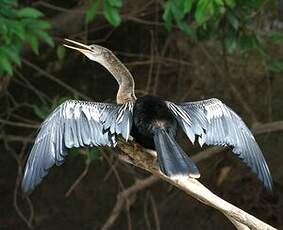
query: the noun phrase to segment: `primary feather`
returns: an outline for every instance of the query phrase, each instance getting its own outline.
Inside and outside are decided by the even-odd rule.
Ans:
[[[239,116],[232,110],[219,100],[215,98],[211,99],[200,101],[175,104],[167,101],[167,105],[175,116],[179,124],[193,144],[195,141],[195,137],[198,136],[198,141],[201,146],[205,143],[209,145],[214,145],[229,146],[233,148],[233,152],[247,164],[251,169],[255,173],[268,189],[272,190],[272,179],[267,164],[261,151],[253,135]]]
[[[133,103],[128,103],[121,105],[106,103],[85,102],[81,101],[71,100],[65,102],[55,109],[55,111],[45,120],[41,126],[33,147],[29,156],[26,166],[22,182],[22,190],[26,193],[34,189],[35,186],[40,183],[43,177],[48,173],[48,169],[54,165],[61,165],[64,161],[68,149],[74,147],[97,146],[109,146],[111,147],[116,145],[116,135],[120,134],[127,141],[131,129],[132,117]]]

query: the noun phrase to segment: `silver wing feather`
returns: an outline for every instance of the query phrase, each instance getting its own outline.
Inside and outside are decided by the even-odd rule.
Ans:
[[[120,134],[125,140],[128,140],[130,133],[132,122],[133,103],[129,103],[121,105],[106,103],[100,103],[69,100],[57,107],[42,124],[38,133],[27,162],[22,182],[22,191],[26,193],[34,189],[35,186],[40,183],[43,177],[48,173],[48,169],[55,165],[61,165],[64,161],[68,149],[73,147],[96,146],[107,146],[114,147],[116,144],[116,135]]]
[[[167,101],[167,105],[190,140],[193,144],[197,135],[198,141],[201,146],[205,143],[208,145],[212,145],[229,146],[233,148],[233,152],[247,164],[251,169],[255,173],[268,189],[272,190],[272,181],[268,166],[260,149],[254,137],[251,132],[239,116],[232,110],[219,100],[214,98],[206,100],[193,102],[189,102],[176,104]]]

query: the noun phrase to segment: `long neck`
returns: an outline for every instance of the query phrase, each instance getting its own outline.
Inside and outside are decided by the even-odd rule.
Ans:
[[[119,85],[119,89],[117,95],[116,100],[118,104],[122,104],[127,102],[136,100],[136,98],[134,90],[135,85],[134,80],[131,74],[127,68],[125,66],[113,53],[109,51],[109,52],[105,53],[104,57],[100,62],[113,76],[117,81]]]

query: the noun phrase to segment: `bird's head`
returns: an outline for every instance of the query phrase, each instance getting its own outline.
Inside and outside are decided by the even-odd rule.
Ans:
[[[97,62],[106,68],[114,77],[117,81],[119,85],[119,89],[117,95],[117,103],[120,104],[130,101],[137,100],[134,91],[134,82],[133,78],[131,74],[128,70],[111,51],[104,47],[97,45],[86,45],[82,43],[68,39],[64,40],[77,46],[73,46],[64,44],[65,47],[76,50],[84,54],[88,58],[93,61]]]
[[[91,60],[96,62],[101,63],[106,59],[112,58],[111,57],[111,51],[104,47],[98,45],[92,44],[94,45],[87,45],[73,40],[67,39],[64,40],[68,42],[77,45],[78,47],[73,46],[65,44],[64,45],[65,47],[76,50],[82,53]]]

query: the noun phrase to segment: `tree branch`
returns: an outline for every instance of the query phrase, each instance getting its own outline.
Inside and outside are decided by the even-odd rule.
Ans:
[[[112,227],[116,220],[119,216],[127,202],[130,198],[138,192],[148,187],[153,184],[159,180],[157,177],[153,176],[149,176],[149,177],[143,180],[137,180],[136,183],[119,193],[118,193],[117,197],[117,201],[109,217],[105,223],[102,227],[101,230],[108,230]]]
[[[117,147],[119,151],[118,157],[122,160],[131,164],[135,166],[143,169],[151,173],[157,177],[173,185],[201,202],[218,210],[224,214],[233,224],[237,229],[248,229],[269,230],[276,229],[271,226],[265,223],[253,216],[240,209],[226,201],[222,199],[213,193],[207,188],[203,185],[197,180],[192,178],[186,177],[170,178],[161,173],[154,157],[151,155],[145,152],[140,148],[135,148],[133,142],[125,142],[119,139]]]
[[[260,124],[259,123],[255,124],[252,128],[253,133],[257,135],[269,133],[273,132],[282,131],[283,129],[283,121],[274,121],[272,122],[271,122]]]
[[[123,210],[126,204],[127,199],[128,200],[138,192],[147,188],[157,182],[160,181],[159,177],[152,175],[142,180],[139,180],[134,184],[120,192],[117,196],[117,201],[104,225],[102,226],[101,230],[107,230],[111,228]],[[282,131],[283,129],[283,121],[274,121],[276,122],[271,122],[263,124],[258,123],[254,126],[252,130],[255,135],[267,133],[271,132]],[[203,150],[191,157],[194,162],[199,162],[207,159],[217,154],[224,152],[228,150],[227,148],[216,146]],[[223,213],[234,225],[237,229],[242,230],[249,229],[247,226],[235,220],[235,219],[224,213]],[[134,163],[129,162],[132,164]]]

